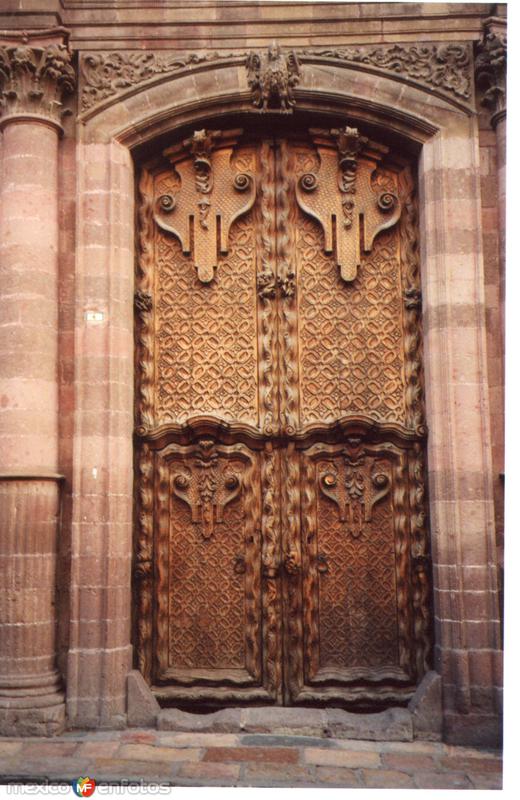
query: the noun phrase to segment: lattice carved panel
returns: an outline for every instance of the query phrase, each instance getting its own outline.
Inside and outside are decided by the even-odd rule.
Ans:
[[[215,670],[242,671],[243,681],[260,679],[260,583],[261,561],[260,504],[260,469],[257,457],[242,445],[223,447],[203,439],[198,445],[187,447],[170,445],[157,455],[157,475],[159,498],[159,571],[158,654],[161,677],[169,676],[181,681],[188,675],[210,678]]]
[[[179,177],[171,169],[161,169],[153,175],[145,173],[141,182],[141,216],[148,224],[141,226],[141,288],[139,298],[141,317],[141,368],[145,373],[140,389],[142,400],[140,404],[141,423],[150,428],[169,423],[183,424],[188,418],[200,415],[211,415],[229,422],[240,422],[255,426],[259,425],[258,384],[256,262],[256,212],[249,212],[231,225],[226,245],[227,253],[219,257],[218,269],[211,283],[201,283],[193,259],[183,252],[179,238],[161,229],[154,221],[155,197],[174,196],[179,184]],[[233,161],[234,175],[255,167],[255,153],[244,150],[235,154]]]
[[[328,674],[353,679],[363,676],[374,679],[384,673],[403,678],[412,674],[410,603],[406,579],[410,568],[409,529],[407,518],[406,475],[407,453],[391,444],[365,446],[360,439],[352,438],[344,445],[316,445],[302,455],[302,539],[305,543],[303,563],[304,583],[303,588],[306,628],[306,678],[310,683]]]
[[[379,422],[393,421],[406,425],[403,337],[403,293],[398,230],[384,231],[374,241],[371,253],[363,256],[357,276],[349,285],[345,283],[338,272],[334,257],[325,253],[322,229],[314,220],[302,213],[295,227],[295,254],[298,276],[298,304],[300,371],[300,412],[302,425],[320,422],[329,422],[347,416],[364,416]],[[303,175],[317,163],[317,154],[308,148],[298,147],[295,152],[294,165],[296,176]],[[398,192],[397,179],[391,172],[378,171],[372,178],[382,191]]]

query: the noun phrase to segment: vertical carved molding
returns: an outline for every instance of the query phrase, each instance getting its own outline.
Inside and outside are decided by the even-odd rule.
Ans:
[[[136,506],[136,545],[134,569],[134,583],[136,595],[136,612],[135,625],[137,648],[137,666],[146,680],[150,680],[152,669],[152,594],[154,550],[153,546],[154,468],[153,455],[148,445],[144,444],[141,448],[137,458],[137,469],[139,477],[138,485],[139,489]]]
[[[264,593],[263,618],[265,645],[264,667],[266,672],[266,688],[280,703],[282,682],[281,647],[282,598],[279,591],[280,549],[280,510],[277,483],[279,459],[269,442],[263,455],[261,472],[262,496],[262,569]]]
[[[396,596],[397,606],[401,613],[397,614],[399,650],[399,664],[406,672],[410,674],[411,660],[410,635],[411,622],[410,618],[409,585],[409,565],[410,555],[408,543],[408,533],[409,529],[406,498],[407,492],[404,454],[400,454],[394,467],[393,474],[393,505],[395,536],[396,564]]]
[[[309,602],[309,598],[317,597],[319,592],[319,576],[317,570],[317,522],[315,513],[316,501],[315,463],[310,459],[302,459],[302,541],[306,543],[304,551],[303,594],[307,600],[304,604],[304,613],[303,624],[306,631],[304,657],[309,676],[315,676],[319,669],[319,604],[314,602]]]
[[[285,511],[285,526],[283,546],[283,565],[285,573],[285,601],[284,605],[286,620],[285,653],[287,702],[290,698],[294,699],[298,693],[303,672],[303,643],[301,599],[302,593],[302,561],[300,527],[300,475],[299,454],[295,450],[294,443],[290,443],[282,457],[281,473],[282,479],[282,506]]]
[[[168,638],[169,630],[169,604],[170,600],[169,581],[170,518],[170,497],[172,496],[169,465],[162,458],[155,458],[155,495],[156,553],[154,557],[156,591],[159,601],[156,605],[155,617],[156,646],[152,651],[151,629],[149,633],[149,652],[153,652],[155,663],[151,664],[152,676],[163,673],[167,670],[169,664],[168,655],[170,651]]]
[[[276,246],[278,274],[277,281],[281,288],[280,317],[280,332],[279,347],[282,354],[281,362],[280,413],[282,432],[291,436],[299,425],[298,398],[297,338],[296,274],[295,276],[294,249],[291,245],[289,220],[290,210],[289,192],[291,187],[289,147],[283,139],[280,144],[276,178]]]
[[[136,336],[136,389],[137,403],[136,422],[138,426],[151,427],[154,421],[153,393],[154,367],[153,349],[154,341],[153,276],[154,231],[153,210],[153,178],[150,172],[143,169],[139,185],[140,202],[138,216],[139,227],[138,234],[138,263],[136,281],[135,304],[137,313]]]
[[[420,271],[418,229],[418,212],[413,179],[409,168],[405,168],[399,175],[399,190],[403,209],[400,230],[400,241],[403,289],[404,357],[405,387],[405,421],[407,426],[415,431],[418,436],[425,435],[424,390],[422,335],[422,316],[421,312],[422,300],[420,281]]]
[[[410,487],[410,525],[413,608],[414,612],[413,625],[415,644],[415,663],[418,679],[422,677],[430,665],[431,643],[431,613],[430,609],[431,581],[430,573],[431,569],[427,521],[424,453],[420,443],[415,443],[408,464]]]
[[[261,506],[261,499],[258,489],[260,485],[261,477],[257,459],[249,460],[244,470],[242,479],[243,489],[243,516],[246,527],[244,534],[245,545],[244,564],[244,596],[248,599],[250,616],[255,618],[246,620],[245,629],[245,660],[246,668],[260,683],[261,679],[260,661],[261,635],[259,616],[252,614],[250,609],[261,608],[262,604],[261,592],[262,588],[262,577],[260,569],[251,569],[251,565],[258,551],[260,542],[262,517]]]
[[[274,259],[275,239],[275,226],[274,203],[275,196],[274,173],[274,158],[271,145],[267,142],[263,142],[260,148],[260,181],[261,199],[260,204],[261,222],[258,226],[257,247],[260,254],[260,271],[257,271],[257,286],[259,301],[259,395],[261,422],[265,435],[270,436],[278,433],[278,405],[274,387],[274,370],[277,358],[275,335],[276,284]]]

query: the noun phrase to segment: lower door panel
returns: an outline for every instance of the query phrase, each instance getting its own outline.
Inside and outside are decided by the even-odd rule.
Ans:
[[[289,545],[302,567],[287,576],[286,600],[291,608],[288,637],[286,641],[290,702],[380,703],[390,700],[404,701],[414,692],[416,675],[412,654],[413,626],[410,590],[410,537],[408,508],[407,451],[389,443],[365,445],[353,436],[346,444],[331,445],[317,444],[291,456],[299,471],[299,490],[301,509],[299,524],[287,533]]]
[[[218,704],[249,700],[274,702],[277,687],[265,685],[263,661],[264,652],[263,633],[261,495],[261,455],[240,444],[225,446],[206,440],[192,446],[169,445],[155,455],[156,503],[156,543],[157,553],[155,643],[156,662],[152,688],[160,700],[202,701]]]

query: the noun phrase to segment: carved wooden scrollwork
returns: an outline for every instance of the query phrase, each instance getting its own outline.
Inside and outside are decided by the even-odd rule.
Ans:
[[[332,129],[329,142],[323,132],[315,131],[315,139],[320,161],[319,171],[307,173],[301,176],[296,185],[296,198],[301,209],[320,223],[325,235],[324,249],[326,253],[335,252],[342,280],[354,281],[361,261],[361,234],[363,238],[363,249],[366,254],[371,251],[374,240],[378,233],[395,225],[401,215],[401,204],[397,194],[387,190],[375,193],[370,178],[377,165],[375,161],[360,160],[360,155],[369,141],[360,135],[357,129],[347,126],[343,129]],[[364,222],[361,231],[361,217]],[[334,149],[333,140],[337,143]]]
[[[373,461],[367,475],[366,466],[366,451],[356,443],[355,448],[348,447],[343,451],[344,463],[344,478],[341,484],[336,465],[325,463],[321,468],[319,476],[319,487],[322,493],[336,504],[341,522],[346,524],[346,533],[355,538],[361,536],[367,525],[372,519],[374,506],[381,501],[389,494],[391,487],[391,477],[386,462]]]
[[[184,253],[192,253],[199,280],[203,283],[212,282],[220,254],[228,253],[228,239],[230,226],[253,206],[256,195],[255,177],[249,173],[234,170],[232,164],[232,146],[241,131],[234,131],[232,136],[222,137],[220,131],[208,131],[204,130],[195,131],[191,138],[184,141],[182,147],[177,146],[164,151],[179,178],[180,185],[175,195],[168,193],[156,197],[154,219],[163,230],[173,234],[179,239]]]
[[[199,524],[203,538],[207,539],[214,535],[215,526],[223,521],[224,508],[239,495],[242,487],[242,479],[240,475],[230,469],[222,474],[220,484],[218,479],[219,457],[213,440],[201,440],[197,449],[193,454],[193,462],[195,469],[184,468],[173,476],[172,488],[173,494],[190,507],[192,521]]]

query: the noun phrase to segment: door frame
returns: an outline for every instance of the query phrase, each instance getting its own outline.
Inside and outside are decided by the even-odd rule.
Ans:
[[[428,456],[436,636],[435,667],[444,680],[444,723],[451,731],[471,720],[494,731],[500,704],[501,667],[496,545],[494,535],[492,472],[484,311],[485,307],[477,122],[472,99],[467,106],[418,83],[389,75],[374,76],[360,68],[323,58],[319,73],[307,70],[296,92],[296,115],[339,116],[397,139],[418,157],[427,421],[429,425]],[[126,711],[126,680],[133,661],[130,635],[133,474],[133,393],[134,159],[139,159],[141,149],[158,137],[176,136],[175,130],[231,115],[254,113],[240,60],[226,60],[129,88],[123,104],[119,96],[82,116],[76,155],[78,202],[77,223],[75,367],[74,490],[72,505],[72,579],[66,710],[72,725],[88,725],[93,718],[120,726]],[[99,641],[94,648],[83,635],[80,595],[91,586],[93,572],[84,567],[95,553],[103,554],[103,568],[96,580],[94,594],[99,611]],[[469,598],[477,585],[481,598],[478,630],[470,615]],[[108,409],[101,433],[91,431],[89,412]],[[85,312],[93,308],[103,315],[101,323],[93,324]],[[93,210],[104,223],[102,232],[91,222]],[[104,354],[99,366],[94,360],[102,346]]]

